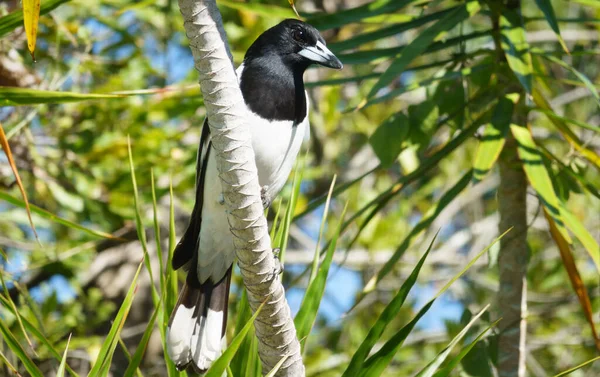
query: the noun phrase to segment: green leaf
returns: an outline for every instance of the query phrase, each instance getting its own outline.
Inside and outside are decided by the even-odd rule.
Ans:
[[[599,360],[600,360],[600,356],[599,356],[578,365],[572,368],[562,372],[554,376],[555,377],[561,377],[569,375],[578,370],[582,368]],[[599,3],[599,7],[600,9],[600,5]]]
[[[9,329],[6,325],[3,320],[0,320],[0,331],[5,342],[9,349],[16,355],[19,360],[24,366],[28,373],[33,377],[43,377],[43,374],[31,359],[29,356],[19,343],[16,337],[11,333]]]
[[[559,205],[561,217],[564,221],[566,226],[575,236],[581,243],[587,251],[592,259],[598,271],[600,272],[600,247],[598,243],[576,216],[574,215],[568,210],[563,202],[559,200]]]
[[[366,4],[353,8],[333,13],[322,13],[308,17],[307,22],[320,30],[332,29],[352,23],[361,21],[366,18],[388,13],[393,13],[413,2],[417,0],[375,0]]]
[[[152,333],[154,326],[162,301],[160,301],[156,307],[148,323],[141,339],[124,374],[124,377],[133,377],[142,361],[144,354]]]
[[[259,307],[254,314],[239,333],[233,339],[230,344],[220,357],[215,361],[207,372],[205,377],[221,377],[229,364],[240,347],[248,332],[253,327],[253,323],[262,309],[266,301],[265,300]]]
[[[327,278],[333,257],[341,231],[341,227],[344,222],[344,218],[347,206],[343,209],[338,225],[330,242],[325,257],[315,278],[309,284],[301,304],[299,311],[294,319],[294,323],[297,331],[297,336],[301,341],[302,348],[304,348],[305,341],[310,333],[317,315],[318,311],[325,289]]]
[[[432,376],[434,377],[448,377],[453,370],[469,353],[473,348],[483,337],[488,331],[498,323],[502,319],[500,319],[489,325],[486,329],[485,329],[467,346],[462,349],[458,355],[451,360],[445,367],[441,369]]]
[[[480,4],[476,1],[471,1],[453,11],[418,35],[415,39],[402,50],[399,57],[395,59],[373,87],[366,98],[371,99],[382,89],[398,78],[401,73],[407,68],[408,64],[424,52],[435,40],[439,35],[452,29],[458,24],[474,15],[480,10]]]
[[[270,20],[273,19],[277,19],[296,18],[296,15],[293,10],[289,8],[272,5],[256,3],[257,2],[250,2],[226,0],[219,0],[219,4],[228,8],[234,9],[266,17]]]
[[[72,92],[48,91],[24,88],[10,87],[0,87],[0,105],[10,106],[23,105],[43,104],[48,103],[59,103],[76,102],[88,100],[109,99],[123,98],[125,95],[117,94],[90,94]]]
[[[352,357],[352,358],[342,377],[358,376],[369,354],[375,345],[382,337],[386,328],[392,320],[396,319],[410,291],[415,284],[422,267],[433,246],[437,233],[432,240],[429,246],[412,271],[410,275],[402,285],[392,300],[383,311],[369,331],[366,337]]]
[[[478,182],[482,180],[492,168],[499,156],[505,143],[505,138],[510,125],[515,103],[518,99],[518,93],[516,97],[512,95],[512,99],[506,96],[499,99],[495,109],[490,123],[486,125],[483,135],[479,143],[476,154],[473,168],[474,172],[473,177],[473,182]]]
[[[253,331],[249,331],[244,339],[244,340],[230,364],[233,376],[244,376],[249,371],[254,370],[261,364],[258,358],[256,338]],[[237,336],[243,329],[245,324],[249,321],[252,316],[251,310],[247,298],[247,293],[245,289],[241,289],[242,293],[237,305],[236,316],[236,322],[234,332],[234,336]]]
[[[440,296],[457,280],[493,245],[507,233],[509,230],[496,239],[487,247],[479,253],[456,275],[421,309],[413,319],[390,338],[382,347],[379,351],[366,360],[360,377],[376,377],[380,375],[390,362],[412,330],[416,324],[427,312],[431,307],[437,298]]]
[[[416,375],[416,377],[432,377],[439,367],[446,359],[456,344],[458,344],[467,333],[468,331],[473,325],[489,307],[490,305],[488,304],[477,314],[472,318],[469,322],[451,341],[429,364]]]
[[[403,143],[409,131],[409,121],[407,116],[402,113],[398,113],[393,115],[381,124],[369,138],[369,142],[375,153],[379,159],[383,167],[390,166],[397,158],[403,148]]]
[[[71,338],[71,334],[69,334],[69,335],[65,349],[61,362],[57,371],[56,377],[64,377],[65,375],[65,370],[67,357],[68,349]]]
[[[561,46],[566,53],[570,53],[561,35],[558,22],[556,18],[555,13],[550,0],[536,0],[537,5],[542,11],[549,25],[556,35],[558,39]]]
[[[323,213],[316,245],[315,250],[312,266],[311,275],[310,274],[309,284],[313,282],[317,276],[319,268],[320,251],[321,247],[321,242],[327,218],[329,212],[329,208],[333,191],[337,177],[337,175],[334,175],[328,192],[328,196],[325,205]]]
[[[452,187],[446,192],[442,196],[430,210],[426,214],[420,222],[415,226],[398,247],[390,258],[381,268],[369,281],[365,286],[362,292],[361,296],[373,291],[377,285],[388,273],[392,271],[395,265],[410,246],[414,238],[429,227],[446,206],[452,202],[468,185],[472,177],[472,172],[469,171]],[[357,302],[362,298],[358,297]]]
[[[287,355],[283,357],[282,357],[279,362],[275,365],[271,371],[264,376],[266,377],[274,377],[279,370],[283,364],[287,359],[289,356]]]
[[[102,345],[99,353],[88,376],[94,377],[100,376],[100,372],[105,368],[110,366],[113,355],[119,340],[121,331],[131,308],[134,296],[137,290],[137,282],[143,263],[140,263],[135,274],[131,284],[121,306],[118,311],[113,321],[112,325],[106,338]]]
[[[559,201],[554,190],[549,174],[543,162],[542,157],[533,139],[531,132],[527,127],[511,124],[510,128],[518,144],[518,153],[528,180],[537,193],[542,203],[554,219],[560,232],[570,245],[572,241],[564,225],[560,212],[559,205]]]
[[[59,217],[33,204],[30,204],[31,212],[41,217],[62,225],[66,226],[70,228],[82,231],[93,236],[98,237],[112,239],[119,239],[119,238],[107,233],[87,228],[78,224],[74,223],[70,221]],[[1,199],[11,204],[21,208],[26,208],[26,204],[21,200],[14,197],[4,192],[0,191],[0,199]]]
[[[510,9],[504,9],[500,17],[501,39],[501,45],[507,59],[508,64],[527,93],[532,94],[532,73],[533,69],[531,56],[526,38],[522,17],[516,10]]]
[[[0,18],[0,38],[18,27],[22,26],[24,18],[22,9],[12,12],[5,16]],[[40,15],[46,14],[55,9],[62,4],[71,1],[69,0],[45,0],[41,2]]]
[[[587,129],[595,132],[600,133],[600,127],[591,125],[587,123],[583,122],[570,118],[563,117],[557,114],[553,111],[541,108],[535,107],[530,110],[540,112],[551,118],[553,118],[560,121],[564,123],[569,123],[585,129]]]

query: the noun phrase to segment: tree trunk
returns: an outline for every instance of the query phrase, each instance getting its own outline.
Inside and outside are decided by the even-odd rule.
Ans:
[[[234,236],[235,251],[252,310],[256,311],[262,302],[266,303],[254,324],[259,342],[259,353],[263,366],[263,374],[268,372],[284,357],[288,357],[276,376],[304,376],[305,372],[291,312],[286,300],[283,287],[278,278],[274,277],[275,263],[260,194],[260,189],[246,114],[247,110],[237,80],[220,14],[214,0],[179,0],[179,5],[184,21],[184,26],[200,79],[200,84],[207,112],[213,146],[215,153],[231,230]]]
[[[499,342],[498,371],[500,377],[525,377],[525,367],[526,311],[527,307],[526,294],[526,277],[528,257],[526,200],[527,180],[517,153],[517,143],[509,131],[505,146],[499,161],[500,179],[498,194],[498,204],[500,216],[499,231],[500,235],[512,227],[511,231],[501,239],[498,259],[499,275],[498,310],[501,318]]]

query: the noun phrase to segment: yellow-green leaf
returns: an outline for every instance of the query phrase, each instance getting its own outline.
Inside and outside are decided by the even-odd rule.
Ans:
[[[550,0],[536,0],[537,5],[542,11],[549,25],[556,35],[561,46],[566,53],[570,53],[560,33],[559,25],[557,20]]]
[[[569,211],[563,203],[559,201],[560,211],[566,226],[583,245],[591,257],[599,272],[600,272],[600,248],[599,244],[574,214]]]
[[[14,106],[19,105],[28,105],[48,103],[58,103],[77,102],[86,100],[111,99],[121,98],[125,96],[124,94],[104,94],[82,93],[40,90],[24,88],[10,87],[4,87],[0,86],[0,105]]]
[[[555,221],[561,234],[568,243],[573,243],[564,225],[564,222],[561,216],[559,206],[559,201],[554,190],[549,174],[543,162],[541,154],[538,150],[530,130],[527,127],[511,124],[510,128],[518,144],[518,153],[528,180],[537,193],[543,205],[549,212]]]
[[[483,135],[479,143],[476,154],[473,169],[473,182],[479,182],[484,178],[492,168],[499,156],[505,143],[505,139],[511,120],[514,108],[514,103],[518,100],[519,94],[507,96],[500,98],[492,116],[491,122],[485,126]]]
[[[532,60],[527,41],[521,15],[515,10],[505,10],[500,17],[501,39],[501,44],[502,48],[505,53],[508,64],[518,79],[521,84],[530,95],[532,92],[532,70],[533,72]]]
[[[38,24],[40,12],[40,0],[23,0],[24,27],[25,27],[28,48],[31,54],[33,59],[35,60],[34,54],[36,43]]]

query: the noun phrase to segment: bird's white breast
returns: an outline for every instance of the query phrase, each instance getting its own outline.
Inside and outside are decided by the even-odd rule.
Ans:
[[[308,110],[308,96],[306,96],[307,104],[307,117],[299,124],[294,126],[293,121],[269,121],[248,110],[248,127],[250,128],[260,186],[268,186],[268,193],[271,199],[274,199],[286,182],[291,171],[304,139],[309,133]],[[220,202],[220,197],[222,190],[217,170],[214,152],[211,149],[204,184],[204,199],[202,213],[202,219],[199,243],[198,276],[201,283],[210,277],[215,282],[222,278],[234,259],[233,237],[230,231],[224,207]],[[237,71],[239,78],[243,65]]]

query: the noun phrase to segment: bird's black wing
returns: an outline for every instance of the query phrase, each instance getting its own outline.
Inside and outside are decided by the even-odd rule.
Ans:
[[[204,192],[204,185],[209,155],[209,151],[211,146],[208,118],[206,118],[203,125],[198,151],[196,167],[196,197],[195,204],[190,219],[188,227],[175,249],[172,261],[172,266],[175,271],[188,263],[196,260],[197,256],[198,240],[200,231]]]

